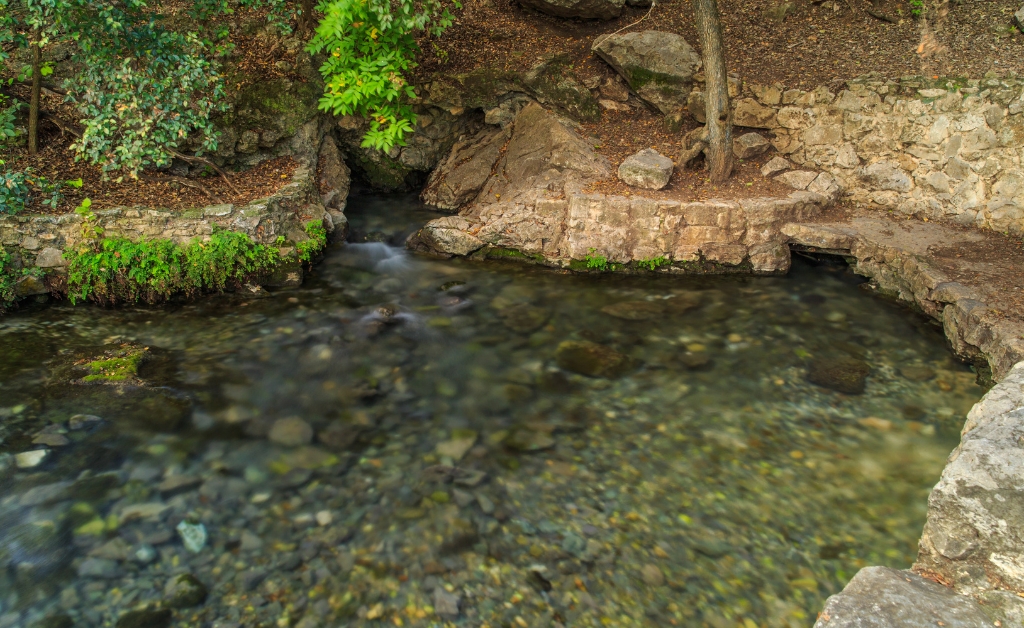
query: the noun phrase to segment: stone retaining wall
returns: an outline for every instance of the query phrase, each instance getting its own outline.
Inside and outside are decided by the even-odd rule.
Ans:
[[[735,125],[770,130],[775,149],[797,167],[826,172],[852,201],[887,210],[1018,234],[1024,232],[1024,88],[1023,79],[942,80],[908,77],[897,81],[868,76],[849,81],[837,94],[822,86],[812,92],[746,83],[733,100]],[[691,94],[688,109],[700,120],[704,102],[699,90]],[[791,175],[781,175],[803,188],[810,178]]]

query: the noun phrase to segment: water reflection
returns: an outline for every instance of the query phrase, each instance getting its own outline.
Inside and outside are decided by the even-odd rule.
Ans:
[[[913,560],[930,490],[969,407],[981,394],[970,371],[950,358],[940,331],[924,319],[858,291],[859,280],[840,266],[800,264],[785,278],[705,278],[578,276],[514,264],[431,260],[408,255],[399,244],[430,216],[409,199],[358,197],[352,201],[353,244],[335,246],[305,286],[264,299],[222,298],[162,308],[39,307],[0,320],[0,483],[0,626],[130,625],[394,625],[583,626],[612,625],[807,626],[824,600],[865,564],[907,565]],[[138,380],[116,385],[80,383],[82,365],[121,346],[148,349]],[[39,463],[14,455],[42,451]]]

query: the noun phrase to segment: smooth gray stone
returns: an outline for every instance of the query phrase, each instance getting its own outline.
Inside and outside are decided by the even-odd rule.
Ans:
[[[959,594],[950,589],[908,571],[901,571],[883,567],[867,567],[858,572],[842,592],[828,598],[814,628],[934,628],[939,625],[948,628],[977,628],[996,625],[973,599]]]

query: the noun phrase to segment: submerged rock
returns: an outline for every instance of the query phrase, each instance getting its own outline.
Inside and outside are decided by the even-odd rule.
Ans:
[[[808,381],[819,386],[847,394],[862,394],[865,389],[866,378],[870,372],[870,367],[864,362],[855,358],[854,357],[820,358],[816,359],[809,365],[807,377]]]
[[[181,574],[170,578],[164,588],[164,604],[171,608],[188,608],[200,605],[205,601],[208,593],[206,586],[192,574]]]
[[[632,360],[627,356],[601,344],[588,341],[563,341],[556,350],[556,361],[559,367],[565,370],[591,377],[597,377],[616,378],[621,376],[633,367]]]
[[[605,306],[601,308],[602,312],[616,318],[633,321],[650,320],[657,319],[665,314],[665,308],[662,303],[649,301],[627,301]]]
[[[170,625],[172,617],[172,611],[169,609],[146,608],[129,611],[120,616],[116,624],[116,628],[165,628]]]
[[[298,417],[289,417],[275,421],[271,428],[268,436],[270,441],[285,446],[291,447],[310,444],[313,439],[313,430],[307,422]]]
[[[499,313],[505,326],[518,333],[526,334],[534,332],[542,327],[550,317],[551,313],[548,309],[527,304],[517,304],[503,309]]]

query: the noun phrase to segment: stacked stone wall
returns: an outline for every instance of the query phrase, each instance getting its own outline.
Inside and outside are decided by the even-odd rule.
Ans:
[[[896,81],[870,76],[849,81],[834,91],[827,86],[807,91],[745,83],[734,99],[734,124],[769,130],[774,148],[797,168],[827,173],[831,180],[781,174],[796,187],[807,186],[811,180],[820,193],[834,184],[844,196],[858,204],[930,219],[943,219],[1012,234],[1024,234],[1024,79],[934,80],[910,76]],[[690,98],[689,110],[699,116],[702,99],[698,90]]]

